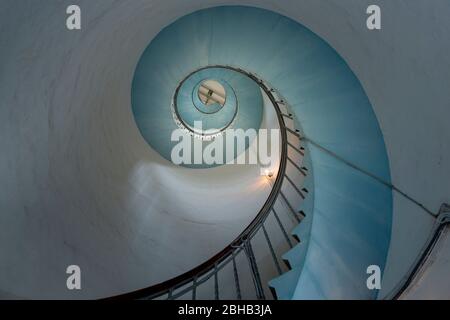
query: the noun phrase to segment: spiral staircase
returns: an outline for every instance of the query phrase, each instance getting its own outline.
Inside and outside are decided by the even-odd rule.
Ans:
[[[191,122],[195,119],[206,121],[205,116],[193,108],[190,94],[199,80],[218,79],[231,85],[239,108],[234,126],[238,128],[257,128],[260,122],[256,105],[260,104],[250,85],[245,84],[239,75],[244,74],[261,87],[275,109],[281,134],[281,156],[277,177],[267,201],[248,229],[224,251],[214,258],[214,267],[208,266],[206,275],[196,274],[167,289],[169,298],[182,296],[189,292],[195,298],[203,283],[214,280],[214,292],[210,297],[220,298],[220,283],[236,283],[236,298],[241,297],[241,279],[253,279],[256,294],[254,298],[263,299],[271,296],[268,287],[273,288],[276,298],[292,299],[299,283],[303,282],[297,295],[312,298],[332,298],[336,291],[329,296],[326,291],[326,274],[333,274],[334,281],[352,281],[357,289],[351,289],[345,294],[349,297],[374,298],[374,293],[365,288],[364,271],[361,267],[375,260],[377,265],[384,267],[389,241],[391,206],[391,190],[363,176],[324,153],[314,145],[302,142],[305,132],[321,141],[329,141],[332,134],[334,144],[324,143],[326,147],[389,182],[389,172],[381,134],[369,103],[355,77],[336,53],[319,38],[296,22],[265,10],[243,7],[220,7],[199,11],[178,20],[165,28],[153,39],[140,58],[133,81],[132,104],[136,121],[143,136],[151,146],[169,160],[173,145],[167,146],[171,132],[177,127],[168,111],[180,110],[175,116]],[[276,221],[282,215],[291,214],[294,224],[279,225],[290,251],[276,250],[282,243],[271,240],[265,226],[266,219],[273,211]],[[230,256],[242,260],[239,254],[245,255],[248,262],[251,276],[239,276],[238,268],[244,268],[233,260],[234,277],[219,281],[220,271],[230,263]],[[339,147],[339,137],[334,132],[345,131],[345,138],[352,136],[361,147],[359,152]],[[329,186],[333,183],[336,189],[344,190],[342,186],[337,186],[335,180],[351,182],[352,186],[348,196],[340,196]],[[314,217],[323,218],[320,228],[323,233],[310,243],[311,230]],[[310,268],[308,255],[319,254],[323,267],[329,262],[335,270],[317,268],[317,262]],[[275,273],[262,267],[261,262],[268,264],[267,257],[272,257]],[[334,259],[343,260],[348,255],[353,261],[336,268]],[[221,128],[223,115],[215,114],[213,127]],[[313,178],[327,182],[328,187],[313,187]],[[345,210],[351,221],[347,224],[337,218]],[[320,116],[321,126],[316,122],[321,112],[329,114],[329,124]],[[263,236],[267,243],[256,246],[254,238]],[[313,170],[311,163],[315,158],[324,162]],[[280,264],[283,259],[291,270],[285,274]],[[347,112],[351,119],[365,125],[348,125]],[[290,189],[298,195],[289,197],[282,190]],[[265,245],[269,249],[257,259],[254,250],[264,252]],[[254,123],[242,124],[240,119],[252,119]],[[334,231],[331,222],[340,224],[338,232]],[[316,197],[323,198],[318,206],[313,204]],[[166,107],[175,91],[171,109]],[[277,205],[284,205],[288,212],[281,212]],[[231,54],[230,49],[239,48],[239,54]],[[189,114],[179,115],[185,109],[192,110]],[[357,184],[363,192],[356,193],[354,189]],[[313,286],[316,281],[320,283],[318,292]],[[295,245],[292,233],[301,242]],[[326,203],[333,203],[332,211],[326,207]],[[333,117],[333,110],[338,108],[340,113]],[[280,61],[290,61],[283,68]],[[343,251],[343,241],[350,241]],[[226,106],[222,110],[233,110],[231,106]],[[276,224],[266,227],[273,231]],[[344,240],[349,233],[353,239]],[[370,202],[370,207],[359,203]],[[290,171],[286,172],[288,158]],[[252,101],[251,108],[245,99]],[[178,82],[180,89],[173,89]],[[342,283],[341,288],[350,288]],[[183,290],[176,292],[181,285]],[[305,151],[308,157],[304,160]]]
[[[0,33],[5,44],[0,57],[5,63],[1,90],[8,105],[0,110],[1,119],[6,119],[0,139],[2,150],[9,150],[0,163],[0,176],[8,183],[1,195],[0,241],[5,244],[0,253],[0,298],[216,299],[390,299],[403,297],[414,284],[435,249],[444,257],[449,254],[437,244],[447,233],[449,218],[446,166],[447,148],[432,144],[430,154],[440,155],[439,165],[433,163],[430,175],[417,173],[417,181],[410,181],[411,172],[399,149],[409,155],[418,153],[396,129],[385,106],[397,102],[397,91],[387,100],[388,90],[381,84],[374,85],[363,70],[350,61],[341,44],[323,36],[323,25],[317,27],[306,18],[310,5],[271,0],[262,5],[249,1],[244,6],[217,1],[212,5],[203,1],[167,1],[167,5],[141,0],[117,2],[106,0],[95,2],[79,1],[86,15],[82,32],[70,32],[59,28],[55,14],[64,9],[65,3],[39,8],[33,2],[19,1],[0,4],[0,16],[6,27]],[[172,164],[171,153],[177,143],[171,137],[174,130],[181,129],[205,150],[213,141],[230,129],[276,129],[280,131],[280,151],[276,166],[261,176],[262,165]],[[87,283],[79,293],[66,291],[64,266],[79,263]],[[210,78],[224,87],[218,99],[208,107],[199,93]],[[383,273],[383,290],[367,288],[367,266],[377,265]],[[251,140],[235,152],[235,158],[248,156],[255,142]],[[450,132],[437,120],[444,142]],[[205,131],[195,131],[194,121],[203,121]],[[448,110],[441,108],[434,113],[442,119]],[[337,14],[347,19],[346,11],[337,6]],[[211,98],[215,91],[207,88],[202,95]],[[416,189],[418,183],[438,192]],[[303,11],[303,19],[289,13]],[[402,125],[408,113],[396,120]],[[48,54],[53,58],[35,63]],[[403,112],[404,102],[394,105]],[[418,129],[419,118],[411,121]],[[428,163],[422,157],[416,163]],[[19,40],[11,32],[15,28]]]

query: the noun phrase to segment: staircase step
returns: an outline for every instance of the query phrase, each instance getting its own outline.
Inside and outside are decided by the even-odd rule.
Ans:
[[[288,300],[292,299],[294,293],[296,288],[297,283],[301,273],[301,268],[296,268],[289,271],[278,277],[273,279],[269,282],[269,286],[274,294],[278,300]]]
[[[310,233],[312,221],[312,214],[306,214],[305,218],[291,231],[291,234],[301,242],[308,238]]]
[[[307,242],[308,241],[303,241],[305,242],[301,242],[296,245],[282,256],[283,260],[287,261],[288,266],[292,269],[298,268],[301,269],[305,260],[306,255],[308,247]]]

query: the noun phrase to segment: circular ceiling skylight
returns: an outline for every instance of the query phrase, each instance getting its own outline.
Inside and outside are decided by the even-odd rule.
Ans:
[[[226,92],[224,86],[216,80],[204,80],[198,88],[198,96],[201,102],[206,106],[210,106],[216,104],[220,105],[222,108],[225,104],[226,100]]]

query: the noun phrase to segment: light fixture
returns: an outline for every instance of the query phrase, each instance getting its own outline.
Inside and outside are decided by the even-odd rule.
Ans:
[[[273,172],[267,169],[265,170],[265,174],[268,178],[272,178],[273,176]]]

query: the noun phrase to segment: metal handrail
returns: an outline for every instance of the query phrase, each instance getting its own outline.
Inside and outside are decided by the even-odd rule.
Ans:
[[[178,127],[186,131],[191,135],[200,139],[205,140],[210,140],[215,138],[224,134],[225,130],[232,127],[236,121],[236,117],[238,113],[239,105],[234,88],[230,87],[231,91],[232,91],[235,98],[235,110],[231,121],[227,125],[216,132],[211,134],[199,133],[187,123],[183,119],[180,114],[178,110],[178,96],[182,86],[185,82],[189,78],[196,73],[209,68],[214,68],[217,66],[209,66],[197,69],[191,72],[185,77],[179,83],[172,98],[171,106],[171,110],[173,118]],[[196,108],[200,113],[206,113]],[[192,102],[195,107],[196,105],[193,99]],[[231,70],[231,68],[226,68]]]
[[[443,231],[450,223],[450,205],[444,203],[441,207],[436,219],[435,223],[430,235],[423,248],[417,257],[404,277],[402,277],[398,284],[382,299],[386,300],[395,300],[400,298],[403,293],[407,290],[432,252],[439,238]]]
[[[450,206],[443,205],[439,214],[434,213],[423,205],[390,183],[342,158],[299,132],[286,126],[284,118],[293,119],[292,113],[287,110],[281,111],[280,104],[287,108],[286,100],[275,98],[272,93],[277,92],[254,74],[232,66],[214,65],[198,69],[189,74],[208,68],[223,68],[238,72],[248,77],[258,84],[269,98],[276,112],[281,132],[281,153],[279,170],[271,191],[265,203],[257,215],[247,228],[234,240],[220,252],[202,264],[183,274],[156,285],[110,298],[108,299],[151,299],[167,295],[167,299],[175,299],[192,291],[192,299],[196,299],[197,293],[197,287],[214,277],[214,297],[219,300],[218,272],[231,262],[232,265],[237,299],[242,299],[241,288],[236,263],[236,258],[239,253],[244,252],[248,260],[256,293],[257,299],[266,299],[258,267],[250,241],[257,232],[262,229],[272,257],[275,262],[277,272],[281,275],[281,269],[264,223],[271,212],[291,249],[293,244],[276,211],[274,205],[280,197],[287,206],[290,212],[297,222],[301,221],[302,216],[297,213],[281,190],[285,178],[304,200],[305,196],[301,191],[286,174],[288,160],[303,176],[307,175],[306,168],[298,166],[288,155],[288,147],[304,157],[304,148],[298,148],[288,141],[288,133],[303,141],[308,142],[353,168],[373,178],[377,181],[397,192],[420,207],[426,212],[436,219],[436,223],[428,240],[418,256],[406,274],[384,299],[397,299],[405,292],[416,276],[433,249],[443,229],[450,224]],[[182,290],[175,293],[178,288]],[[191,282],[190,286],[184,287]]]
[[[200,284],[205,282],[214,276],[215,280],[215,297],[219,298],[218,293],[217,272],[230,262],[233,263],[234,276],[236,284],[237,296],[239,300],[241,296],[235,258],[242,250],[246,253],[252,272],[253,279],[257,296],[260,299],[265,299],[264,292],[262,285],[253,251],[250,242],[252,238],[261,228],[266,219],[271,212],[275,213],[277,220],[291,248],[293,246],[287,235],[273,207],[277,200],[280,193],[284,201],[289,207],[298,223],[300,219],[284,195],[282,194],[281,189],[285,177],[288,157],[288,139],[287,135],[288,131],[295,133],[291,129],[287,127],[284,119],[287,114],[280,109],[280,104],[286,106],[285,101],[278,101],[272,93],[276,91],[267,85],[263,81],[255,75],[242,69],[231,66],[219,65],[214,65],[196,69],[195,72],[210,68],[222,68],[238,72],[248,77],[258,84],[269,98],[275,110],[279,124],[281,136],[281,152],[279,169],[271,191],[263,206],[255,218],[245,230],[241,234],[219,253],[193,269],[183,274],[158,284],[142,289],[110,298],[108,299],[152,299],[167,294],[169,299],[174,299],[192,291],[192,296],[195,300],[196,294],[196,289]],[[183,287],[191,282],[192,285],[175,294],[175,290]],[[272,250],[272,257],[276,258]],[[301,174],[306,175],[302,169]]]

